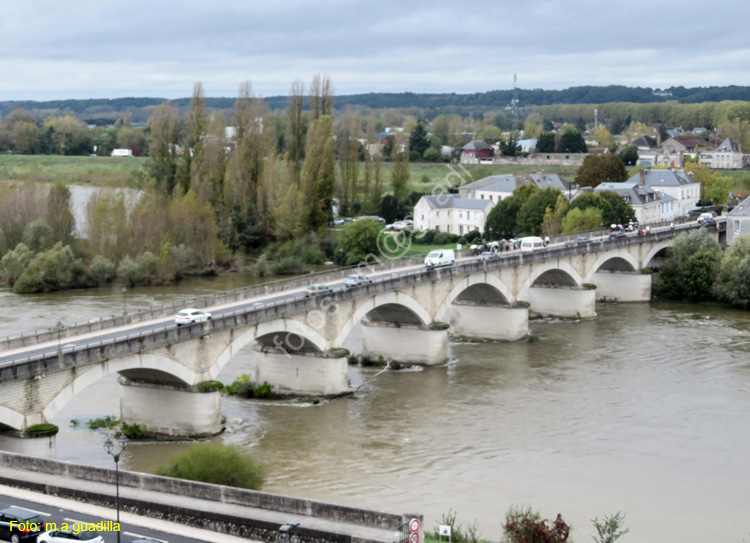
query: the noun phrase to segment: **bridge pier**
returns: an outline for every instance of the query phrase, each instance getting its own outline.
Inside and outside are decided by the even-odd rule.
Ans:
[[[622,273],[624,272],[605,272],[595,272],[593,280],[597,286],[596,293],[597,300],[608,302],[648,302],[651,298],[651,291],[652,279],[650,274],[643,274],[636,272]]]
[[[35,457],[51,459],[56,458],[56,435],[51,435],[39,436],[26,434],[15,430],[0,432],[0,451],[15,453]]]
[[[125,423],[142,425],[146,433],[176,437],[200,437],[218,434],[222,431],[222,422],[220,392],[216,390],[205,392],[191,386],[130,380],[122,376],[117,379],[121,386],[120,403],[121,418]]]
[[[451,329],[454,336],[475,339],[505,340],[510,341],[521,339],[528,335],[528,308],[514,307],[508,304],[462,300],[456,300],[451,306]]]
[[[425,365],[435,365],[445,362],[447,358],[448,335],[446,330],[450,327],[444,323],[435,323],[430,326],[407,324],[398,324],[380,321],[375,322],[363,320],[363,356],[373,359],[383,356],[386,360]]]
[[[529,288],[526,298],[531,305],[532,312],[544,316],[548,316],[568,318],[595,318],[595,307],[596,289],[589,289],[577,287],[552,287],[538,286]]]
[[[269,382],[277,392],[304,395],[338,396],[350,392],[348,380],[348,365],[347,356],[350,352],[345,349],[335,349],[323,352],[283,350],[258,344],[255,348],[255,372],[254,381],[258,383]]]

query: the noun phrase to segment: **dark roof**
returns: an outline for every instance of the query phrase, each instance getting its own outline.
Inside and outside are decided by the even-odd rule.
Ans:
[[[471,198],[462,198],[454,194],[442,194],[440,195],[429,195],[421,197],[434,209],[460,209],[483,210],[492,206],[491,200]]]
[[[597,186],[594,190],[595,192],[610,191],[618,193],[622,196],[632,205],[636,206],[661,201],[661,193],[655,191],[650,187],[645,185],[641,185],[637,182],[605,182]]]
[[[532,180],[541,190],[550,187],[560,190],[568,190],[572,188],[577,188],[573,182],[564,179],[555,173],[532,173],[528,175]]]
[[[745,217],[750,216],[750,196],[744,200],[731,211],[726,216],[738,217],[740,216]]]
[[[670,170],[642,170],[644,177],[644,184],[652,187],[667,186],[680,186],[693,183],[699,183],[699,181],[694,180],[692,176],[688,175],[682,170]],[[640,172],[630,178],[625,182],[640,182]]]
[[[682,135],[671,138],[689,148],[694,147],[704,147],[708,146],[709,142],[704,138],[697,135]]]
[[[642,135],[637,138],[631,142],[631,145],[635,145],[641,148],[645,147],[646,148],[655,148],[659,147],[655,140],[651,137],[646,135]]]
[[[473,140],[466,145],[461,149],[466,150],[472,150],[489,149],[493,148],[483,140]]]
[[[738,145],[732,142],[730,138],[726,138],[715,150],[715,152],[740,152]]]
[[[508,174],[504,175],[495,175],[489,176],[463,186],[459,187],[460,190],[466,189],[471,190],[479,190],[497,192],[511,193],[519,186],[525,184],[523,180],[519,180],[513,174]]]

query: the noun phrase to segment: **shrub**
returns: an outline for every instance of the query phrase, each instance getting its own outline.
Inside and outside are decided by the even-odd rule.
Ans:
[[[418,162],[422,160],[422,154],[417,151],[413,150],[409,152],[409,162]]]
[[[157,280],[159,269],[159,264],[158,259],[151,251],[145,251],[137,257],[136,261],[143,275],[143,281],[147,284],[153,283]]]
[[[466,237],[467,242],[471,243],[478,239],[482,238],[481,237],[480,231],[476,229],[467,233],[465,237]]]
[[[299,256],[287,256],[276,262],[271,265],[271,273],[275,275],[296,274],[309,273],[310,269]]]
[[[462,236],[463,237],[459,237],[459,238],[457,241],[457,243],[464,245],[468,243],[467,238]]]
[[[437,162],[442,160],[442,156],[439,150],[431,147],[424,152],[424,160],[431,162]]]
[[[22,242],[30,248],[35,253],[46,251],[50,249],[54,243],[54,235],[52,229],[44,219],[40,218],[27,224],[22,235]]]
[[[119,280],[131,287],[142,282],[144,277],[144,273],[139,264],[128,256],[126,256],[120,263],[117,272],[117,276]]]
[[[158,475],[202,482],[256,490],[260,490],[264,481],[264,471],[261,465],[251,456],[237,446],[231,446],[218,441],[207,443],[197,443],[191,446],[186,453],[171,460],[170,464],[163,466],[157,471]]]
[[[443,245],[446,244],[451,243],[451,234],[443,232],[437,232],[434,236],[432,243],[439,245]]]
[[[419,244],[432,244],[436,235],[437,235],[437,230],[427,230],[422,232],[416,233],[413,238],[414,243]]]
[[[147,435],[144,425],[134,424],[129,424],[121,421],[120,431],[116,432],[116,438],[123,434],[129,439],[142,439],[148,436]]]
[[[47,292],[70,288],[82,287],[87,285],[87,274],[82,261],[75,256],[71,248],[58,242],[53,248],[37,255],[16,281],[13,286],[15,292],[21,294],[40,292]]]
[[[218,390],[221,391],[225,386],[219,381],[213,380],[211,381],[206,381],[196,384],[197,388],[202,392],[210,392]]]
[[[39,437],[44,436],[52,436],[57,434],[59,430],[58,426],[48,423],[34,425],[26,429],[24,433],[28,435],[31,435]]]
[[[608,517],[606,515],[603,520],[599,522],[598,518],[594,518],[592,521],[597,532],[597,536],[593,536],[595,543],[613,543],[622,536],[629,532],[629,527],[621,531],[621,527],[624,523],[625,515],[620,512]]]
[[[550,527],[547,520],[542,520],[538,512],[532,512],[530,508],[518,509],[511,507],[507,513],[505,523],[503,527],[504,533],[509,543],[561,543],[567,541],[570,534],[570,529],[559,513]]]
[[[106,429],[113,429],[121,423],[120,419],[114,416],[109,416],[108,416],[91,419],[87,421],[87,425],[89,429],[95,430],[103,428]]]
[[[89,267],[89,275],[94,283],[98,285],[111,281],[113,276],[114,264],[104,256],[98,255],[93,258],[93,259]]]

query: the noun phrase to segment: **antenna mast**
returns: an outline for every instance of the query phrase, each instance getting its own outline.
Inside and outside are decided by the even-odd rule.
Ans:
[[[517,132],[518,112],[518,107],[517,88],[517,74],[514,74],[513,92],[513,96],[511,104],[512,108],[513,118],[513,133]]]

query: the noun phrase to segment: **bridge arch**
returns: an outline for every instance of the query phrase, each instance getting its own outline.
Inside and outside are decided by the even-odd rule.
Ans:
[[[443,321],[447,319],[448,313],[453,302],[464,292],[474,286],[483,285],[487,285],[491,288],[493,288],[508,304],[515,300],[510,290],[496,275],[485,273],[471,275],[460,281],[458,283],[444,299],[438,311],[437,316],[438,320]]]
[[[107,360],[101,363],[93,365],[75,378],[73,382],[64,387],[44,409],[43,413],[45,420],[51,421],[64,406],[74,397],[90,385],[113,373],[119,373],[127,377],[136,378],[149,378],[179,384],[191,385],[195,384],[196,374],[184,365],[176,361],[162,355],[144,353],[142,354],[134,354]]]
[[[599,257],[589,271],[587,278],[587,282],[593,282],[593,276],[609,263],[613,264],[612,268],[623,271],[636,271],[640,269],[639,263],[626,249],[618,249],[620,250],[607,252]]]
[[[277,335],[282,343],[286,341],[288,335],[295,336],[301,338],[316,350],[324,351],[330,346],[325,338],[312,327],[307,324],[294,319],[284,318],[256,324],[246,330],[234,339],[229,346],[225,348],[210,368],[209,373],[211,379],[215,379],[230,359],[246,346],[262,338],[272,338]]]
[[[14,410],[4,406],[0,406],[0,429],[7,427],[16,430],[21,430],[24,426],[25,417],[20,413]]]
[[[433,322],[432,316],[413,298],[405,294],[397,292],[385,292],[363,300],[356,307],[353,313],[343,324],[334,342],[334,346],[341,346],[353,328],[370,312],[384,306],[400,306],[407,309],[423,324],[429,324]]]
[[[646,268],[650,267],[651,262],[657,254],[661,252],[662,250],[670,248],[673,244],[673,239],[669,239],[664,241],[660,242],[653,246],[644,259],[643,258],[642,267]]]
[[[519,292],[519,296],[523,297],[539,278],[546,274],[560,274],[561,278],[567,277],[570,282],[570,286],[578,286],[582,285],[584,281],[575,269],[567,262],[559,260],[543,261],[534,267],[534,272],[527,278]]]

